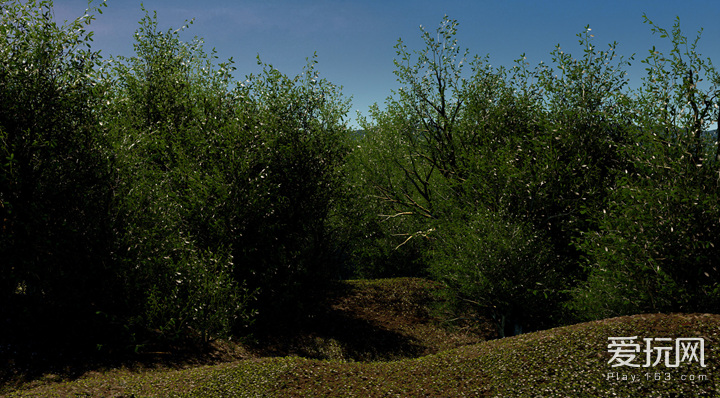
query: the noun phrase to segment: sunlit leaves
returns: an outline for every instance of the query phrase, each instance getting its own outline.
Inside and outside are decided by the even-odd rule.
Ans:
[[[627,121],[638,127],[631,136],[632,140],[618,147],[632,162],[619,177],[617,186],[609,197],[607,212],[598,217],[600,230],[587,232],[581,242],[583,250],[587,253],[589,276],[587,282],[575,292],[574,308],[588,318],[596,318],[641,312],[672,311],[692,312],[713,310],[718,303],[717,232],[719,219],[716,147],[717,135],[707,131],[712,121],[717,120],[717,113],[713,106],[718,100],[717,72],[709,60],[703,60],[697,50],[699,34],[692,43],[681,33],[678,19],[670,32],[658,26],[645,17],[653,32],[671,41],[671,51],[666,56],[653,46],[644,62],[648,73],[641,88],[631,100],[637,110],[624,113]]]
[[[466,64],[467,52],[460,52],[455,36],[458,23],[446,17],[433,35],[422,29],[425,49],[410,52],[401,40],[397,45],[396,75],[403,87],[385,102],[385,110],[373,107],[362,146],[356,151],[364,157],[364,180],[374,188],[373,194],[383,206],[380,217],[394,228],[406,229],[397,235],[400,251],[411,241],[427,242],[428,255],[424,258],[436,278],[447,281],[464,301],[479,303],[478,308],[510,308],[509,301],[521,302],[527,298],[506,290],[503,296],[495,293],[521,273],[500,273],[516,262],[502,256],[477,258],[465,251],[488,253],[504,244],[478,232],[457,232],[477,222],[487,231],[502,225],[522,225],[538,232],[527,238],[549,251],[553,266],[542,286],[572,286],[585,280],[588,271],[596,293],[618,296],[616,311],[625,312],[633,294],[640,308],[661,308],[658,290],[668,298],[673,291],[695,305],[707,305],[716,290],[709,251],[717,242],[710,238],[716,206],[696,196],[684,197],[700,188],[710,190],[710,175],[717,170],[717,137],[705,131],[717,118],[717,75],[710,61],[701,60],[696,45],[682,38],[677,24],[672,33],[653,27],[676,44],[668,57],[653,48],[647,61],[649,78],[641,91],[631,90],[626,69],[635,58],[619,56],[616,42],[601,50],[594,42],[595,34],[588,25],[578,36],[579,57],[558,45],[551,54],[552,62],[532,67],[523,54],[512,68],[491,68],[488,58],[476,58]],[[690,267],[671,253],[693,254],[697,276],[681,280],[677,270]],[[621,292],[619,278],[626,278],[651,293],[637,295],[633,288]],[[450,250],[456,240],[477,250]],[[603,283],[616,285],[618,290],[601,292]],[[543,262],[534,258],[526,267],[533,270]],[[469,77],[462,72],[463,65],[469,65],[473,73]],[[563,300],[558,294],[546,308]],[[599,269],[611,271],[601,279]],[[583,269],[586,260],[593,266]],[[652,224],[664,226],[655,231]]]
[[[105,4],[89,9],[85,16],[63,24],[56,22],[49,1],[2,1],[0,7],[0,256],[0,295],[2,316],[12,327],[6,336],[25,338],[21,331],[27,322],[37,322],[37,329],[51,329],[58,336],[81,339],[96,332],[92,326],[80,332],[72,320],[89,321],[96,313],[118,303],[116,277],[108,268],[111,220],[108,214],[110,183],[106,178],[111,169],[106,138],[99,132],[96,108],[99,101],[96,69],[100,59],[99,52],[90,50],[91,33],[86,30],[92,14]],[[19,295],[30,298],[18,305],[7,304]]]

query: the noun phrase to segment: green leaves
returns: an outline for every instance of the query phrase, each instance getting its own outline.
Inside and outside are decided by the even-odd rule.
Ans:
[[[663,311],[700,312],[713,310],[717,304],[717,245],[716,232],[720,215],[717,198],[716,169],[716,138],[707,132],[711,120],[717,120],[717,113],[712,108],[717,99],[717,84],[701,89],[700,80],[715,81],[717,73],[710,62],[703,60],[697,52],[698,36],[692,44],[682,35],[678,19],[670,32],[657,26],[645,16],[653,31],[672,41],[669,55],[662,54],[654,46],[643,62],[649,67],[643,86],[632,100],[637,111],[627,112],[625,117],[638,128],[631,136],[632,140],[618,147],[631,161],[609,198],[607,211],[598,216],[599,230],[588,232],[581,241],[582,250],[587,253],[588,279],[574,294],[573,306],[587,318],[599,318],[614,315]],[[611,297],[603,301],[598,297]]]
[[[589,26],[578,34],[579,57],[557,45],[550,63],[532,67],[522,55],[511,68],[492,68],[487,57],[473,57],[457,43],[458,21],[445,17],[433,33],[421,28],[424,49],[411,50],[398,40],[395,74],[403,87],[370,112],[361,132],[350,133],[344,121],[350,106],[341,89],[321,77],[313,55],[300,75],[289,76],[257,59],[263,71],[236,82],[232,59],[220,63],[214,52],[205,52],[203,39],[181,40],[192,20],[176,30],[161,31],[155,15],[147,11],[135,35],[135,56],[105,60],[92,47],[88,26],[105,2],[62,26],[52,20],[52,2],[4,2],[0,31],[0,258],[0,293],[6,297],[29,294],[44,305],[112,314],[130,330],[161,331],[161,338],[207,340],[246,327],[257,313],[266,320],[290,319],[306,304],[306,293],[336,275],[430,274],[450,287],[453,309],[489,312],[501,323],[512,318],[529,328],[544,327],[570,314],[588,318],[644,311],[706,311],[718,303],[718,158],[718,135],[707,131],[718,115],[720,77],[711,62],[698,55],[699,43],[683,37],[678,21],[669,31],[647,21],[655,33],[672,43],[667,55],[653,47],[644,61],[648,74],[641,89],[630,91],[625,69],[633,59],[618,56],[616,42],[600,50]],[[338,262],[355,268],[340,271]]]
[[[339,88],[318,75],[313,57],[299,76],[289,77],[269,65],[264,65],[261,75],[250,77],[235,89],[236,95],[247,99],[239,109],[243,117],[239,130],[244,137],[243,152],[237,154],[236,165],[230,170],[232,237],[231,241],[236,262],[236,278],[248,280],[250,285],[261,289],[259,303],[264,321],[292,320],[297,306],[307,304],[301,299],[305,290],[324,283],[330,271],[329,250],[333,237],[328,235],[327,222],[339,192],[340,172],[347,150],[345,145],[346,127],[342,121],[349,107]]]
[[[106,137],[100,131],[96,109],[99,102],[98,89],[100,55],[87,47],[92,35],[85,30],[95,9],[88,10],[87,15],[62,25],[53,20],[52,2],[3,1],[0,5],[0,185],[0,314],[8,326],[3,326],[3,338],[20,348],[18,357],[30,357],[29,351],[43,350],[44,339],[34,332],[52,330],[57,338],[77,347],[92,346],[103,338],[96,335],[102,324],[93,314],[116,307],[119,301],[117,275],[110,270],[111,218],[109,214],[111,185],[107,178],[112,170]]]
[[[339,88],[319,77],[313,57],[302,74],[292,78],[265,64],[260,75],[250,75],[241,83],[234,82],[232,61],[217,63],[214,54],[205,54],[202,40],[181,41],[178,30],[159,31],[155,16],[146,13],[136,34],[136,57],[119,59],[109,78],[113,83],[107,99],[106,125],[112,137],[119,170],[117,178],[118,258],[132,282],[128,287],[139,297],[137,323],[141,328],[162,330],[165,337],[178,338],[191,337],[214,338],[247,326],[259,309],[263,320],[282,318],[293,312],[305,290],[326,280],[325,246],[329,243],[324,226],[337,191],[338,169],[346,152],[343,141],[346,131],[342,119],[349,107]]]
[[[462,71],[468,52],[461,54],[455,37],[458,22],[445,18],[434,35],[422,30],[425,49],[410,52],[400,40],[397,45],[396,74],[403,87],[386,101],[386,110],[373,109],[357,156],[363,159],[365,183],[373,187],[386,233],[397,235],[396,251],[422,237],[423,261],[435,279],[445,281],[456,295],[454,303],[474,303],[476,309],[496,312],[498,319],[525,311],[534,315],[543,311],[528,310],[538,297],[545,297],[543,319],[535,319],[536,326],[562,315],[559,305],[574,293],[569,305],[583,318],[671,308],[702,308],[713,300],[716,283],[712,250],[717,244],[711,236],[716,205],[697,190],[715,192],[708,173],[716,169],[717,137],[706,132],[710,121],[717,120],[717,87],[701,90],[701,83],[718,81],[714,68],[697,54],[697,40],[691,44],[681,35],[678,22],[671,33],[653,25],[653,30],[673,39],[673,51],[666,57],[654,49],[644,62],[650,66],[646,85],[639,91],[629,90],[626,69],[634,58],[619,56],[615,42],[600,50],[588,25],[578,36],[581,53],[578,58],[558,45],[551,54],[553,62],[532,68],[523,55],[512,69],[491,68],[485,59],[476,57],[470,63],[473,74],[467,77]],[[539,257],[523,258],[521,247],[530,247]],[[520,225],[527,235],[501,233]],[[502,247],[518,247],[518,257],[502,251]],[[681,275],[679,269],[692,269],[691,275]],[[530,270],[528,280],[522,277],[524,270]],[[681,304],[669,298],[683,297]],[[614,300],[599,300],[608,294]]]

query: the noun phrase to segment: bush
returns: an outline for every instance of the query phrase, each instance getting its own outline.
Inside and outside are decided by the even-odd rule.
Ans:
[[[542,234],[530,225],[519,222],[509,222],[506,217],[490,213],[463,217],[463,222],[455,222],[444,227],[431,254],[431,272],[434,278],[448,287],[445,292],[450,308],[457,314],[475,314],[490,317],[496,321],[500,337],[508,336],[548,327],[560,319],[559,306],[566,280],[557,268],[558,257],[552,250],[552,246]]]
[[[239,124],[237,134],[244,140],[230,157],[232,165],[225,170],[225,178],[229,185],[227,222],[230,228],[226,233],[236,262],[234,273],[236,280],[247,280],[250,286],[259,289],[258,304],[260,318],[271,323],[284,319],[292,321],[299,313],[298,308],[307,305],[308,292],[319,287],[337,274],[330,253],[332,238],[328,229],[330,213],[338,198],[341,176],[340,172],[347,150],[345,144],[348,131],[342,120],[348,109],[348,101],[343,98],[339,88],[319,77],[315,69],[316,59],[311,59],[302,74],[291,78],[266,64],[261,75],[252,75],[236,89],[236,96],[245,99],[238,109]]]
[[[696,50],[699,35],[691,45],[683,35],[677,21],[671,32],[658,27],[648,20],[655,32],[672,40],[672,51],[666,56],[653,48],[644,62],[647,66],[648,75],[641,90],[635,98],[637,113],[628,114],[637,129],[631,142],[621,148],[632,161],[610,196],[606,208],[596,214],[600,229],[588,232],[579,242],[587,257],[588,281],[575,291],[571,306],[584,318],[592,319],[645,312],[714,312],[717,308],[720,290],[718,284],[718,250],[720,246],[716,233],[720,220],[717,177],[718,163],[717,131],[712,135],[707,133],[710,123],[718,118],[717,101],[720,79],[710,60],[703,60]],[[710,86],[702,90],[701,80],[706,80]]]
[[[463,312],[472,302],[476,311],[489,312],[500,322],[511,317],[528,329],[544,327],[562,319],[561,305],[567,298],[565,290],[584,278],[579,262],[581,252],[571,245],[584,232],[596,229],[598,223],[588,216],[603,208],[618,172],[629,162],[616,148],[628,140],[628,127],[624,124],[628,103],[619,92],[626,83],[622,69],[626,62],[614,60],[614,45],[607,51],[596,50],[587,31],[579,35],[584,55],[578,60],[558,48],[552,54],[555,65],[543,65],[531,70],[522,58],[514,69],[492,68],[485,58],[476,57],[467,64],[454,38],[457,22],[445,18],[434,36],[423,30],[426,48],[411,55],[401,41],[397,47],[396,75],[403,86],[381,112],[377,106],[371,112],[373,123],[365,123],[365,179],[376,191],[392,228],[405,228],[401,244],[427,237],[423,257],[432,277],[446,283],[453,299],[449,301],[455,312]],[[469,76],[462,71],[466,64],[473,70]]]
[[[117,173],[114,178],[115,247],[113,253],[127,293],[129,317],[125,325],[134,332],[155,330],[161,339],[212,338],[227,336],[235,326],[248,324],[254,311],[248,304],[253,292],[240,280],[235,279],[231,242],[225,236],[229,220],[227,203],[232,187],[225,179],[228,140],[234,143],[239,139],[232,138],[238,127],[236,111],[239,101],[228,88],[231,82],[232,62],[213,64],[215,57],[204,53],[200,39],[185,43],[178,37],[183,30],[160,32],[155,18],[147,13],[135,35],[135,58],[117,58],[107,75],[103,127],[112,141]]]
[[[78,333],[77,327],[91,334],[96,321],[95,313],[115,306],[115,278],[108,253],[111,242],[110,221],[107,210],[110,205],[110,186],[108,179],[111,162],[104,137],[98,128],[98,115],[95,110],[99,101],[97,69],[100,55],[88,48],[92,34],[86,30],[93,12],[101,12],[100,8],[91,9],[82,17],[60,26],[52,19],[52,3],[32,1],[25,3],[3,1],[0,28],[0,259],[0,296],[4,304],[0,305],[10,324],[2,327],[3,332],[16,331],[22,339],[22,323],[26,321],[41,325],[53,325],[58,334],[67,333],[82,340],[86,333]]]
[[[239,333],[256,313],[262,321],[293,317],[307,291],[325,282],[330,274],[327,252],[330,243],[325,224],[335,199],[340,165],[345,157],[343,116],[347,111],[347,104],[336,87],[318,77],[312,60],[302,75],[291,78],[264,64],[262,73],[232,87],[232,61],[213,65],[214,55],[205,55],[199,38],[187,43],[178,38],[182,30],[158,32],[156,18],[146,14],[136,35],[136,57],[120,60],[113,70],[105,114],[119,164],[115,194],[117,209],[117,257],[127,278],[127,286],[138,301],[131,304],[135,323],[143,329],[160,330],[166,337],[221,336],[232,330]]]

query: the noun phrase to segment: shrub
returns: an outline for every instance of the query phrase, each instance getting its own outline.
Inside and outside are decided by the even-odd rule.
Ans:
[[[718,118],[717,102],[720,79],[711,62],[703,59],[696,49],[699,35],[692,44],[682,35],[678,20],[670,33],[647,20],[654,32],[671,39],[672,49],[667,56],[653,48],[644,62],[647,66],[648,75],[641,90],[635,98],[636,113],[629,114],[636,129],[633,140],[620,148],[632,161],[610,196],[606,208],[596,214],[600,228],[596,231],[590,231],[578,242],[587,255],[588,281],[575,291],[571,307],[588,319],[645,312],[715,312],[719,297],[717,257],[720,246],[715,232],[719,226],[717,135],[707,133],[710,123]],[[708,84],[704,89],[701,80],[706,80]]]
[[[248,304],[253,295],[242,280],[235,279],[231,242],[225,236],[229,220],[227,203],[232,187],[225,178],[228,144],[237,129],[236,108],[239,100],[229,90],[233,62],[214,64],[215,56],[204,53],[201,39],[183,42],[179,36],[183,29],[164,32],[158,30],[156,17],[146,13],[135,36],[135,57],[117,58],[107,74],[103,126],[111,140],[117,171],[113,178],[115,236],[114,259],[123,278],[129,310],[126,326],[135,333],[152,330],[160,333],[160,339],[198,338],[206,341],[211,338],[227,336],[234,327],[248,324],[254,311]]]
[[[110,187],[107,177],[111,169],[105,138],[98,128],[98,114],[94,111],[100,99],[96,69],[100,62],[99,53],[88,48],[93,34],[86,30],[94,12],[101,12],[101,6],[88,11],[84,16],[60,26],[53,21],[52,2],[25,2],[3,1],[0,28],[0,259],[0,295],[4,303],[13,299],[14,305],[0,304],[11,324],[1,327],[4,331],[15,330],[22,339],[22,320],[13,317],[23,315],[26,321],[42,325],[55,325],[58,335],[66,332],[81,339],[85,334],[76,332],[77,327],[92,332],[96,312],[114,306],[115,277],[108,255],[111,239],[107,210],[110,204]]]

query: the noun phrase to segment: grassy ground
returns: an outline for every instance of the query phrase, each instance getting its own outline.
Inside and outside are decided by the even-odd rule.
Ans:
[[[269,337],[257,347],[235,347],[235,359],[213,365],[141,367],[127,367],[88,372],[79,377],[67,379],[59,375],[49,374],[5,392],[10,397],[41,396],[99,396],[122,397],[160,396],[193,397],[311,397],[334,396],[381,397],[429,396],[434,397],[477,396],[518,397],[638,396],[647,397],[720,396],[719,351],[720,315],[696,314],[656,314],[617,318],[553,329],[509,338],[484,341],[492,331],[483,327],[444,329],[428,309],[432,304],[430,292],[438,287],[429,282],[415,279],[354,282],[345,285],[323,310],[315,314],[317,327],[304,327],[293,335],[287,333]],[[704,337],[706,367],[686,360],[676,369],[660,364],[648,367],[611,367],[607,337],[632,336],[655,338]]]

